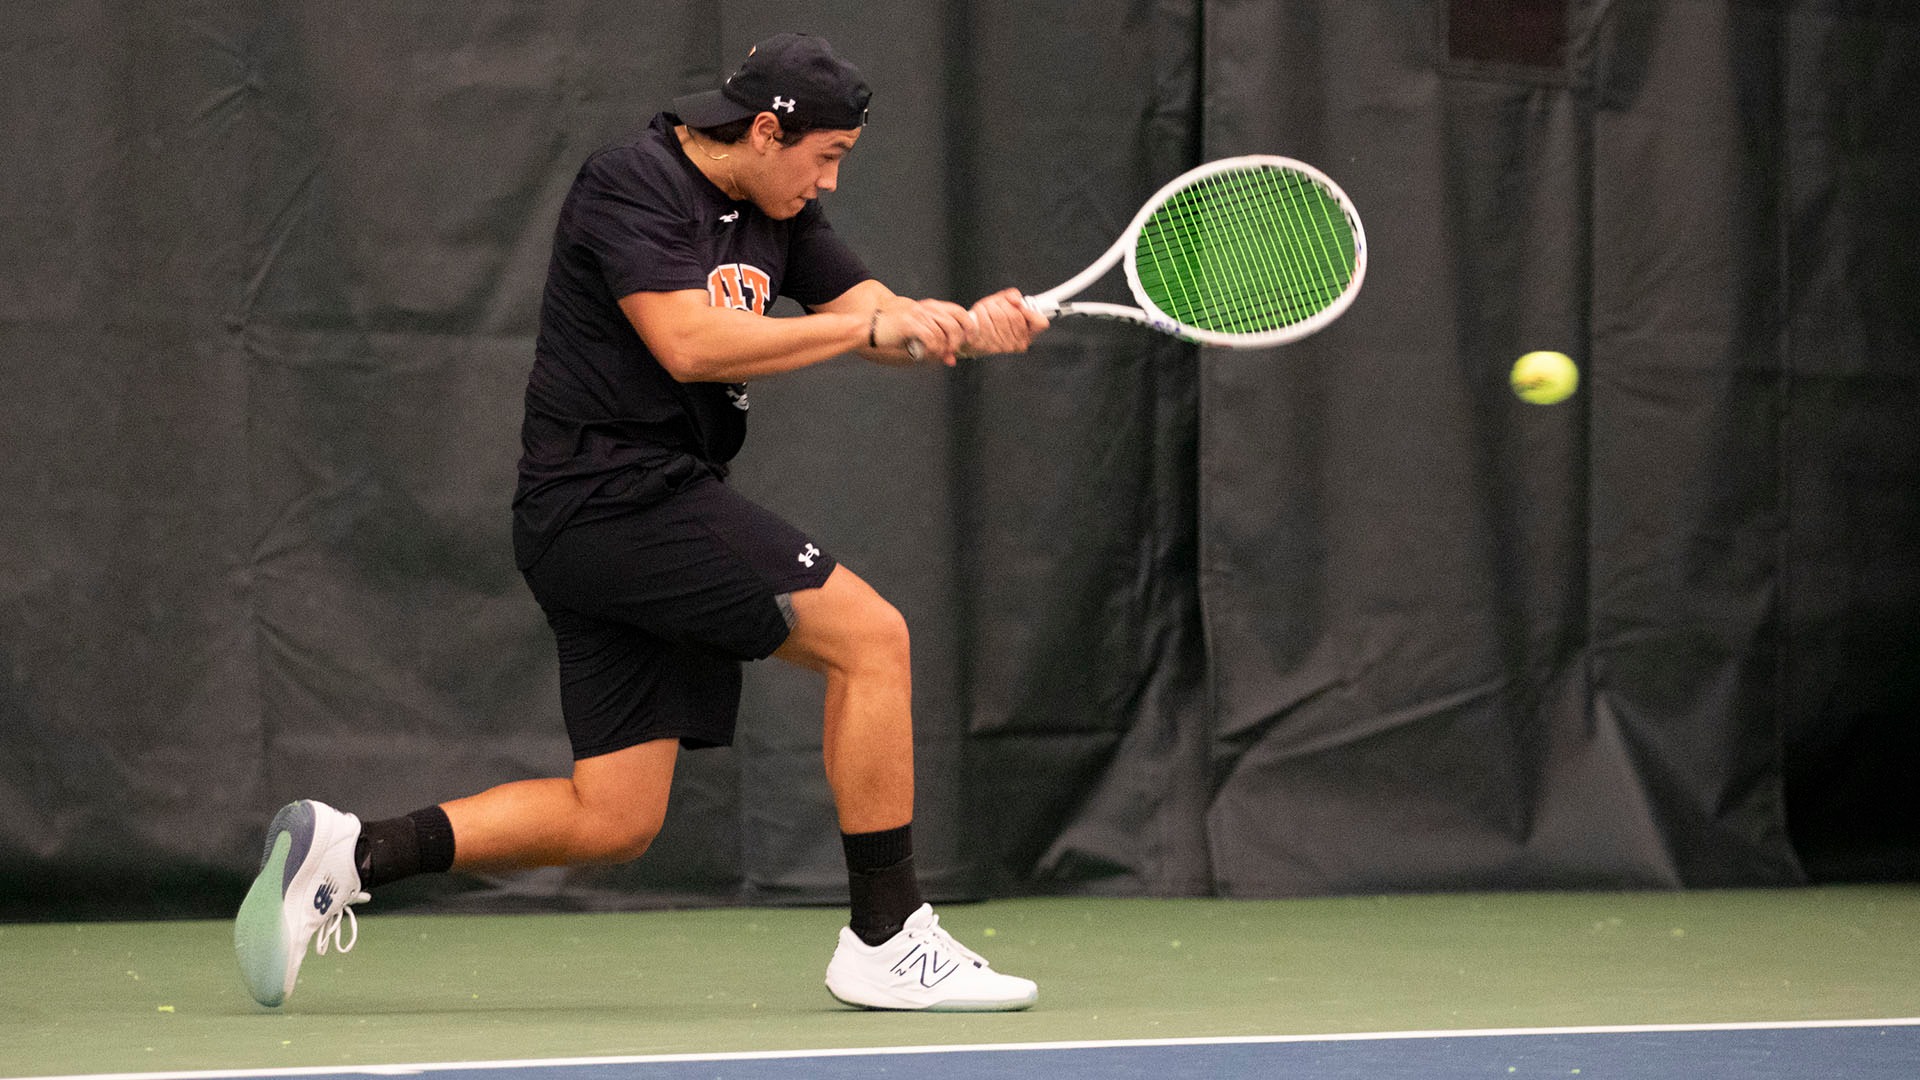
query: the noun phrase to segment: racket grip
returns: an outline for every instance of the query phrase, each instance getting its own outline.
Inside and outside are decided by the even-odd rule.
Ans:
[[[908,338],[904,346],[910,358],[916,362],[924,361],[926,354],[926,349],[923,343],[917,338]],[[974,354],[963,348],[956,355],[962,358],[970,357]],[[978,321],[977,316],[969,312],[969,321],[977,325]]]
[[[917,363],[925,360],[927,353],[925,346],[917,339],[908,339],[905,345],[905,349],[911,359]],[[958,359],[968,359],[978,355],[964,347],[955,354]]]

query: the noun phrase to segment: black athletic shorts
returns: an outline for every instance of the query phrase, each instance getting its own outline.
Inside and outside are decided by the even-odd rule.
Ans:
[[[582,514],[560,532],[536,563],[522,572],[557,638],[563,714],[576,760],[606,754],[651,740],[677,737],[687,749],[731,745],[741,692],[741,661],[767,657],[785,641],[791,629],[790,593],[822,586],[836,563],[799,530],[711,477],[703,477],[651,505]]]

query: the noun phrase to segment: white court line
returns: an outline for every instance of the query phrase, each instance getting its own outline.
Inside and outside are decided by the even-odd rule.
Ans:
[[[1920,1017],[1795,1021],[1445,1030],[1108,1040],[838,1048],[429,1063],[97,1074],[4,1078],[0,1080],[230,1080],[254,1077],[352,1076],[404,1076],[447,1071],[561,1068],[622,1065],[891,1055],[1161,1047],[1571,1035],[1788,1030],[1908,1026],[1920,1026]]]

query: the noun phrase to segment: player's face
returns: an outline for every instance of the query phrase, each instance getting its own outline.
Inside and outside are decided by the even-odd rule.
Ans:
[[[765,182],[756,200],[763,211],[773,218],[783,220],[798,215],[808,201],[836,188],[840,162],[858,141],[860,130],[813,131],[791,146],[774,145],[765,177]]]

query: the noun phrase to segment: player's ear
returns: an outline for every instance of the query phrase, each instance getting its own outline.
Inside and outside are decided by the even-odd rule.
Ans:
[[[782,130],[779,120],[772,112],[764,111],[756,115],[749,129],[749,139],[753,148],[764,152],[780,145],[779,140]]]

